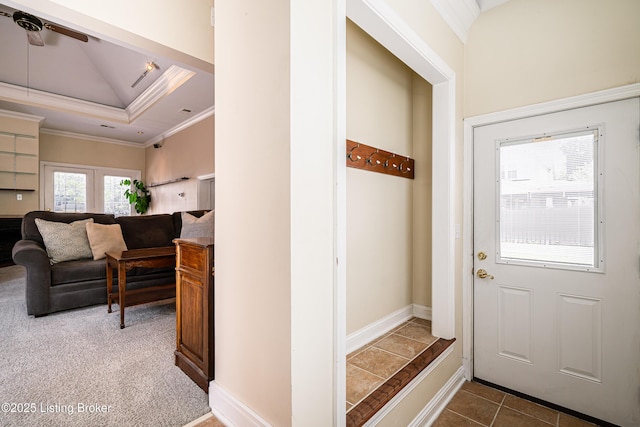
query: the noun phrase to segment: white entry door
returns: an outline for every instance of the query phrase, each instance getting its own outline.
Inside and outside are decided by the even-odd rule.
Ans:
[[[474,128],[474,377],[481,379],[605,421],[623,426],[640,426],[640,183],[639,158],[640,102],[636,98]]]

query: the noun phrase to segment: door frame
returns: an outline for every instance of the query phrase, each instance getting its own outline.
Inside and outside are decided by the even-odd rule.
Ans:
[[[463,210],[463,254],[462,266],[463,306],[462,310],[463,320],[463,361],[464,375],[467,380],[471,380],[474,376],[473,367],[473,341],[474,337],[473,312],[473,284],[474,258],[473,235],[473,168],[474,128],[487,125],[573,109],[632,98],[640,97],[640,84],[634,84],[590,93],[512,109],[465,118],[463,122],[464,126],[464,135]]]

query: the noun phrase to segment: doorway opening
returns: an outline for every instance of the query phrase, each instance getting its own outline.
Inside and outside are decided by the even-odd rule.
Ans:
[[[454,73],[408,25],[384,4],[374,4],[358,0],[348,0],[346,17],[390,53],[428,87],[431,93],[429,107],[433,110],[428,113],[433,126],[427,131],[429,140],[441,142],[428,147],[428,157],[434,161],[429,175],[429,211],[430,221],[427,227],[431,238],[417,237],[413,241],[429,247],[427,256],[430,262],[426,280],[434,286],[420,288],[428,293],[429,315],[422,318],[430,317],[432,335],[453,341],[455,333],[455,299],[454,266],[455,262],[454,185],[454,154],[455,150],[454,131],[455,115],[454,102],[455,94]],[[344,298],[342,308],[338,307],[338,332],[342,321],[348,333],[359,332],[372,323],[382,323],[380,317],[392,317],[397,314],[388,311],[368,319],[366,314],[354,321],[347,312],[351,302],[348,291],[343,294]],[[345,196],[344,204],[339,211],[345,212],[344,222],[349,225],[349,204],[352,195],[364,196],[364,193],[354,193],[348,192]],[[343,289],[350,287],[348,271],[339,272],[337,285],[344,284]],[[406,298],[411,310],[401,321],[413,318],[413,288],[410,297]],[[346,375],[342,375],[338,369],[337,384],[339,388]],[[337,409],[345,406],[338,391]],[[350,253],[348,259],[350,266],[357,255]],[[349,136],[350,119],[347,115],[347,136]],[[380,233],[380,227],[369,229],[374,233]],[[418,307],[419,314],[424,314],[423,307]],[[337,348],[348,348],[348,344],[343,346],[338,343]],[[346,359],[346,352],[336,357]],[[431,186],[430,182],[439,182],[438,186]],[[378,265],[372,265],[371,269],[376,270]],[[352,88],[347,85],[347,93]],[[367,295],[365,290],[361,295]]]

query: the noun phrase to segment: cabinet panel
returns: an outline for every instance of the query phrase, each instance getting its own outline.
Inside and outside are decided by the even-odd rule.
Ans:
[[[194,271],[192,274],[202,275],[204,267],[206,260],[206,253],[201,250],[201,248],[190,245],[185,245],[181,247],[182,256],[181,263],[181,267],[193,269]]]
[[[0,188],[15,188],[15,174],[11,172],[11,173],[4,172],[0,171]]]
[[[0,151],[5,152],[14,152],[15,145],[14,141],[14,137],[12,136],[0,134]]]
[[[0,171],[14,172],[15,162],[15,155],[13,154],[9,154],[1,152],[0,153]]]
[[[36,190],[38,185],[38,176],[35,174],[15,174],[15,188],[25,190]]]
[[[214,351],[213,296],[213,238],[199,238],[197,239],[175,239],[176,249],[176,338],[175,363],[180,368],[207,393],[209,382],[214,379]]]
[[[17,155],[15,158],[15,171],[25,173],[37,173],[38,169],[38,161],[36,157],[30,156]]]
[[[183,275],[181,279],[181,290],[180,297],[181,315],[182,319],[181,323],[180,340],[181,351],[188,351],[194,356],[193,360],[197,364],[201,366],[204,355],[204,350],[203,345],[204,341],[202,332],[206,315],[203,310],[203,286],[201,282],[194,280],[189,275]]]
[[[38,186],[38,140],[35,136],[23,135],[0,131],[0,189],[9,190],[36,190]]]
[[[15,153],[26,154],[36,156],[38,153],[38,143],[36,139],[32,138],[16,137],[15,144]]]

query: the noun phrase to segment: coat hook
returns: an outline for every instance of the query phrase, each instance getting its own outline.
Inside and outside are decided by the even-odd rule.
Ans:
[[[356,158],[354,159],[353,155],[353,151],[361,146],[358,144],[356,144],[350,151],[348,155],[347,156],[350,160],[356,162],[360,160],[361,160],[361,156],[357,155],[355,156]]]
[[[375,166],[382,164],[382,162],[378,159],[375,160],[375,165],[374,164],[372,160],[373,156],[379,153],[379,149],[376,149],[374,153],[373,151],[370,156],[366,159],[366,163],[371,164],[369,165]]]

